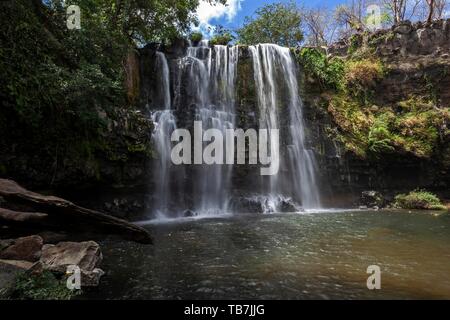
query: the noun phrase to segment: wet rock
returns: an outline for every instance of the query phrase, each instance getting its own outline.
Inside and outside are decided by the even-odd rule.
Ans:
[[[233,212],[240,213],[264,213],[265,209],[262,201],[255,197],[237,197],[239,198],[234,198],[231,203],[231,208]]]
[[[43,246],[43,239],[39,236],[30,236],[16,239],[13,244],[4,249],[0,253],[0,259],[15,260],[23,260],[31,262],[37,262],[41,256],[41,250]]]
[[[105,273],[102,269],[96,268],[94,270],[90,271],[81,270],[81,286],[84,287],[96,287],[99,285],[101,277],[106,274]]]
[[[296,203],[291,199],[281,199],[278,205],[279,212],[286,213],[303,212],[304,210]]]
[[[81,269],[88,272],[92,271],[102,262],[102,254],[99,245],[93,241],[86,242],[62,242],[56,245],[45,245],[42,250],[42,255],[40,261],[43,265],[43,269],[51,271],[65,273],[68,266],[77,266]]]
[[[193,217],[197,216],[197,213],[191,210],[186,210],[183,212],[183,216],[186,217]]]
[[[384,206],[385,202],[385,200],[383,196],[379,192],[375,191],[363,191],[361,195],[361,205],[370,208],[376,208],[378,209]]]

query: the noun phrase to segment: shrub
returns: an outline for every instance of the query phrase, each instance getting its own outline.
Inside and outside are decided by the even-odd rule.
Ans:
[[[296,58],[305,68],[306,72],[312,74],[324,89],[329,89],[338,90],[342,89],[345,70],[345,62],[338,58],[328,59],[325,53],[315,48],[303,48],[300,52],[296,51],[295,54]]]
[[[380,61],[372,59],[361,59],[363,60],[348,61],[346,65],[345,81],[345,85],[349,93],[356,98],[357,98],[365,103],[368,101],[368,98],[371,91],[375,86],[378,80],[382,79],[384,73],[382,64]]]
[[[190,40],[194,43],[198,43],[198,42],[202,41],[203,37],[203,34],[200,32],[192,32],[190,36]]]
[[[383,125],[379,125],[371,128],[368,138],[368,148],[370,152],[374,154],[378,154],[387,153],[395,151],[395,149],[392,145],[391,135],[387,127]]]
[[[42,274],[32,275],[25,273],[21,275],[17,278],[15,286],[10,296],[12,299],[29,300],[70,300],[72,297],[81,293],[80,291],[72,291],[67,288],[64,280],[59,280],[49,271],[44,271]]]
[[[416,190],[406,194],[401,194],[396,196],[394,204],[395,208],[410,209],[414,209],[437,210],[446,210],[446,207],[443,205],[438,197],[432,193],[428,192],[424,190]]]
[[[210,41],[210,44],[213,45],[228,45],[234,38],[232,34],[228,32],[223,32],[225,33],[218,34],[213,37]]]

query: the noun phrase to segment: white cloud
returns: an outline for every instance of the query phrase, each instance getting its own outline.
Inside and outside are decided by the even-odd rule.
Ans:
[[[227,22],[231,22],[237,14],[241,7],[241,2],[245,0],[227,0],[226,5],[220,4],[211,4],[205,0],[201,0],[199,6],[197,10],[197,15],[200,23],[198,29],[205,31],[212,27],[211,20],[215,19],[226,18]]]

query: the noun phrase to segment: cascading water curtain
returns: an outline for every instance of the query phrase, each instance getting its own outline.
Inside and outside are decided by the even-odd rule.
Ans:
[[[305,147],[305,127],[302,110],[302,104],[297,79],[296,66],[291,56],[290,49],[271,44],[262,44],[255,46],[250,46],[250,51],[253,61],[254,77],[256,85],[258,103],[260,115],[260,126],[269,129],[280,129],[280,108],[287,107],[289,116],[289,131],[291,142],[287,147],[287,154],[281,163],[286,166],[289,174],[272,176],[270,182],[269,198],[278,199],[285,193],[289,192],[295,201],[301,202],[304,209],[316,209],[321,207],[319,191],[316,179],[316,162],[313,152]],[[273,211],[277,211],[275,199]]]

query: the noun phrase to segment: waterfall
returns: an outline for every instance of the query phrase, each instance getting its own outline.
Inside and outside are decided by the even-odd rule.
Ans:
[[[291,56],[290,49],[271,44],[263,44],[249,47],[252,59],[257,93],[257,98],[260,115],[260,127],[270,129],[280,129],[281,112],[287,112],[290,140],[287,147],[287,154],[284,158],[282,164],[287,170],[286,175],[281,173],[270,178],[270,187],[269,192],[271,198],[288,193],[297,201],[301,202],[305,209],[320,208],[320,198],[315,173],[317,169],[313,152],[307,149],[305,143],[305,128],[301,102],[297,79],[296,66]]]
[[[154,165],[155,181],[155,210],[158,217],[164,217],[168,216],[169,212],[171,189],[170,191],[171,175],[171,143],[170,138],[172,133],[176,128],[176,120],[171,109],[170,78],[169,73],[169,69],[166,57],[162,52],[157,52],[156,68],[160,79],[160,93],[163,98],[162,106],[162,110],[154,111],[151,116],[154,125],[154,129],[152,135],[152,139],[158,154],[158,158]]]
[[[207,41],[202,41],[196,46],[189,45],[184,56],[171,60],[170,69],[165,55],[157,51],[156,74],[158,79],[156,99],[162,100],[152,113],[154,128],[152,138],[158,157],[154,164],[154,213],[156,217],[169,218],[196,215],[213,215],[229,213],[237,208],[242,205],[254,208],[260,207],[263,213],[300,211],[300,204],[306,209],[320,208],[320,198],[316,176],[317,168],[313,151],[309,148],[306,140],[303,108],[297,78],[297,66],[291,56],[290,49],[268,44],[250,46],[249,51],[253,72],[257,112],[252,114],[259,117],[259,129],[279,129],[281,134],[279,143],[273,147],[279,148],[281,157],[280,172],[276,175],[255,179],[251,190],[242,192],[232,182],[233,174],[242,179],[240,171],[233,172],[233,165],[195,163],[194,165],[174,166],[171,161],[171,134],[178,126],[194,131],[194,121],[201,121],[203,133],[209,129],[216,129],[226,137],[226,129],[233,129],[237,127],[236,112],[239,46],[210,46]],[[170,71],[172,72],[174,83],[170,83]],[[212,141],[203,143],[203,149]],[[172,90],[174,99],[170,99]]]
[[[218,129],[225,137],[225,130],[235,128],[235,83],[237,71],[238,53],[238,47],[218,46],[210,47],[207,41],[202,41],[198,47],[189,47],[184,62],[184,68],[187,72],[188,84],[188,95],[192,98],[192,102],[195,106],[195,120],[202,121],[203,130]],[[214,165],[200,165],[196,170],[194,181],[195,196],[193,208],[199,214],[206,215],[227,213],[230,194],[232,166],[228,165],[212,164]]]

